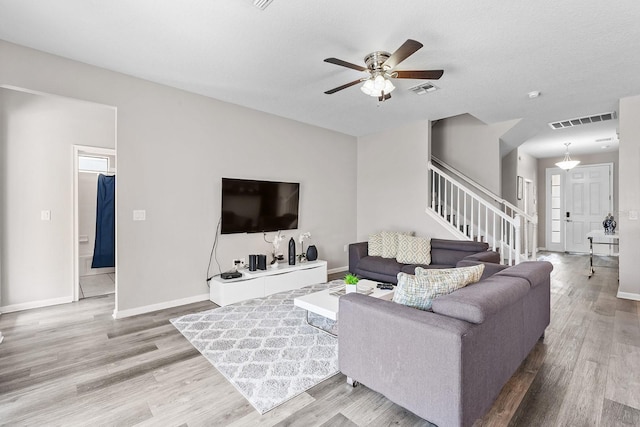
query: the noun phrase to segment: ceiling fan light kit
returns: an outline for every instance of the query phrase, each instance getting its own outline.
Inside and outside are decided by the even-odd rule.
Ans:
[[[377,97],[383,96],[386,94],[390,94],[395,88],[392,82],[381,75],[378,75],[374,78],[367,79],[361,87],[361,91],[366,94],[370,96]]]
[[[572,169],[578,165],[581,162],[577,160],[571,160],[569,153],[569,145],[572,144],[568,142],[564,144],[566,147],[564,158],[562,161],[556,163],[555,165],[560,168],[565,170],[568,171]]]
[[[367,95],[378,98],[379,101],[385,101],[391,97],[391,92],[396,88],[391,80],[396,78],[405,79],[421,79],[438,80],[442,75],[444,70],[431,70],[399,71],[393,70],[398,64],[406,59],[422,47],[422,44],[414,40],[409,39],[392,54],[384,51],[377,51],[369,54],[363,59],[367,67],[364,67],[335,58],[327,58],[323,61],[330,63],[368,73],[368,77],[353,81],[325,92],[325,94],[332,94],[362,82],[361,91]]]

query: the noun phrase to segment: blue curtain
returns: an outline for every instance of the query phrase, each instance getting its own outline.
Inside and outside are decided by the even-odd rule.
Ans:
[[[98,176],[97,193],[96,230],[95,246],[91,268],[111,267],[115,267],[115,176],[106,176],[101,174]]]

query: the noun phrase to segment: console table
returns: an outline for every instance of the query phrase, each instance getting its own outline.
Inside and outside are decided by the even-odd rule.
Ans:
[[[210,283],[210,300],[219,306],[223,306],[254,298],[261,298],[276,293],[300,288],[314,284],[327,282],[327,262],[323,260],[317,260],[300,263],[293,265],[279,264],[277,268],[269,267],[265,270],[250,271],[246,270],[242,271],[243,276],[236,279],[223,279],[218,276],[213,278]]]
[[[618,233],[612,234],[605,234],[603,230],[594,230],[587,233],[587,239],[589,240],[590,254],[590,258],[589,273],[588,278],[590,278],[595,272],[593,261],[594,252],[593,249],[593,245],[610,245],[619,246],[619,237]],[[604,267],[609,267],[607,266],[601,266]]]

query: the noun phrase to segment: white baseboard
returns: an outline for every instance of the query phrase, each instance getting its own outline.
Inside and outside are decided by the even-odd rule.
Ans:
[[[113,319],[118,319],[161,310],[189,304],[209,300],[209,293],[191,297],[175,300],[155,304],[124,310],[114,310],[113,315]]]
[[[620,291],[617,293],[617,297],[623,299],[633,300],[636,301],[640,301],[640,294],[633,293],[621,292]]]
[[[73,302],[72,296],[65,297],[51,299],[35,301],[31,302],[9,305],[0,307],[0,312],[6,313],[19,311],[56,305],[68,303]]]
[[[340,273],[338,272],[348,271],[348,266],[341,266],[343,267],[338,267],[327,270],[327,273],[329,274]]]

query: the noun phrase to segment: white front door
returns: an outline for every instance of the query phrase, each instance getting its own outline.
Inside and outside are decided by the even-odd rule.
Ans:
[[[565,207],[564,218],[566,229],[565,251],[586,253],[590,251],[586,236],[589,231],[602,229],[602,222],[612,209],[612,165],[595,165],[578,167],[566,172],[565,189]]]

